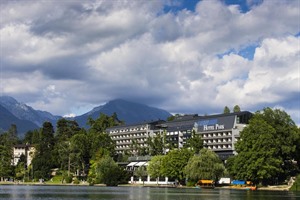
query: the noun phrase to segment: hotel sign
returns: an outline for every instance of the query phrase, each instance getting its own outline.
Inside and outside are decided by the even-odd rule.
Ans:
[[[195,127],[200,127],[198,128],[202,127],[203,130],[201,131],[208,131],[223,130],[225,129],[225,125],[221,123],[218,122],[218,119],[209,119],[205,120],[201,120],[195,123]]]

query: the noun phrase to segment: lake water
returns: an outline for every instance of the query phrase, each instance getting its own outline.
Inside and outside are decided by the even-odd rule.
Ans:
[[[252,200],[281,200],[294,199],[292,200],[300,199],[300,192],[270,191],[251,191],[241,190],[219,189],[207,189],[185,188],[165,188],[143,187],[108,187],[86,186],[45,186],[23,185],[0,185],[0,200],[56,200],[60,199],[65,200],[99,200],[97,199],[105,200],[197,200],[201,199],[210,200],[239,200],[243,199]]]

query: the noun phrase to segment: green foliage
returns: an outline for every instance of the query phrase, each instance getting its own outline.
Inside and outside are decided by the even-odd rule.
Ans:
[[[183,146],[186,148],[190,148],[195,152],[193,153],[198,154],[203,147],[203,141],[200,135],[196,135],[195,132],[195,131],[194,129],[192,132],[192,137],[187,140],[187,143]]]
[[[119,121],[116,114],[115,113],[111,116],[107,116],[107,115],[101,113],[99,119],[98,117],[95,121],[91,118],[89,118],[89,122],[87,123],[91,126],[88,132],[90,140],[90,155],[92,156],[101,148],[105,148],[109,150],[110,153],[111,151],[111,156],[114,156],[115,143],[107,133],[105,132],[107,128],[109,128],[113,126],[120,125],[122,122]]]
[[[161,177],[164,175],[164,171],[165,165],[164,167],[165,161],[165,156],[161,155],[156,155],[158,156],[153,156],[149,162],[147,169],[147,173],[152,177],[156,178]]]
[[[84,174],[87,174],[88,172],[89,158],[90,158],[89,151],[89,139],[87,134],[85,130],[83,128],[80,132],[73,136],[70,140],[70,148],[72,156],[72,161],[74,169],[80,170],[84,172]]]
[[[235,105],[233,109],[233,111],[234,113],[241,112],[241,110],[239,106],[237,105]]]
[[[90,126],[90,130],[91,132],[95,132],[102,133],[106,131],[106,129],[117,125],[120,125],[124,122],[119,121],[115,112],[112,116],[108,116],[102,113],[101,113],[99,117],[95,120],[91,118],[88,119],[88,123]]]
[[[171,178],[177,179],[177,180],[181,181],[185,179],[184,169],[192,155],[193,155],[193,151],[192,151],[188,149],[175,149],[171,151],[165,156],[165,161],[163,171],[164,176]]]
[[[0,135],[0,178],[8,177],[12,176],[13,170],[11,163],[13,156],[12,148],[15,143],[16,145],[17,140],[15,138],[13,133],[11,132],[5,132]]]
[[[122,171],[109,155],[104,151],[104,152],[99,152],[97,156],[96,155],[96,159],[91,161],[91,168],[89,174],[89,182],[92,184],[103,183],[107,185],[108,186],[117,186],[119,183],[121,179],[122,175]]]
[[[16,167],[15,168],[15,175],[16,179],[20,180],[25,178],[26,173],[27,175],[26,164],[26,158],[24,154],[21,155]]]
[[[33,139],[33,131],[28,131],[27,133],[26,131],[23,141],[24,144],[33,144],[32,137]]]
[[[87,171],[87,166],[89,162],[89,151],[88,153],[89,145],[89,140],[86,132],[84,129],[80,129],[78,125],[75,121],[72,121],[64,119],[60,119],[57,123],[57,130],[55,136],[56,143],[54,150],[54,155],[57,167],[59,167],[63,170],[68,170],[68,174],[73,173],[78,170],[83,171],[86,175]]]
[[[300,176],[299,174],[296,178],[296,179],[289,191],[300,191]]]
[[[151,156],[162,155],[164,154],[165,146],[166,143],[165,138],[163,133],[158,133],[157,135],[151,138],[152,137],[148,137],[147,140],[147,144],[149,148],[149,153]]]
[[[229,110],[228,106],[225,106],[223,112],[225,114],[231,113],[230,112],[230,108]]]
[[[76,178],[74,178],[73,183],[75,184],[79,184],[81,182]]]
[[[65,183],[72,183],[73,178],[74,177],[70,175],[65,177],[64,176]]]
[[[62,118],[57,121],[57,128],[55,138],[58,142],[62,141],[66,141],[68,140],[78,132],[81,130],[79,126],[76,121],[69,120]]]
[[[280,183],[285,180],[288,176],[296,172],[295,166],[291,160],[297,158],[297,138],[299,138],[299,133],[297,132],[297,128],[292,120],[285,112],[278,109],[273,110],[269,108],[265,108],[262,112],[258,112],[251,118],[249,125],[241,133],[240,139],[236,145],[236,150],[239,154],[228,160],[227,167],[231,175],[238,179],[251,180],[257,183],[266,184],[270,184],[275,183],[278,179]]]
[[[200,151],[200,155],[194,155],[188,162],[185,168],[184,167],[184,172],[189,180],[196,182],[200,179],[204,179],[217,180],[224,172],[225,168],[222,162],[216,153],[208,149],[203,149]]]
[[[52,124],[49,122],[45,122],[42,128],[39,133],[39,137],[35,138],[37,139],[37,144],[35,145],[36,149],[34,157],[32,161],[33,170],[34,176],[34,178],[38,179],[42,178],[43,179],[49,179],[50,177],[51,168],[52,168],[54,162],[53,160],[52,153],[54,145],[54,132]]]
[[[142,177],[141,178],[143,182],[146,180],[148,174],[146,169],[145,166],[141,166],[139,167],[138,168],[138,169],[134,171],[134,175],[138,177]]]

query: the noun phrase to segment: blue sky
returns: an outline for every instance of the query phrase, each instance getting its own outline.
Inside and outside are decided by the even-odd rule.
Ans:
[[[172,113],[184,113],[215,114],[223,111],[224,105],[232,108],[238,104],[242,110],[256,111],[267,107],[283,109],[289,113],[297,124],[300,124],[300,89],[299,36],[300,0],[178,0],[126,1],[92,0],[82,1],[76,0],[48,1],[0,1],[0,73],[0,94],[11,96],[37,109],[49,111],[57,115],[79,115],[112,99],[120,98],[142,103],[167,110]]]

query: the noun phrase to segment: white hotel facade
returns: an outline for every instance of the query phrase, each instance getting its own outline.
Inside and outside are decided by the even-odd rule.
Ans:
[[[158,134],[165,134],[167,142],[175,148],[182,148],[188,139],[192,137],[193,133],[202,137],[204,148],[212,149],[224,162],[230,156],[236,154],[235,147],[235,143],[240,139],[240,133],[249,122],[249,120],[253,114],[247,111],[243,111],[243,112],[205,116],[191,115],[182,116],[173,121],[163,121],[147,122],[138,124],[118,126],[107,129],[107,131],[111,137],[116,143],[116,152],[121,154],[127,151],[134,155],[137,151],[136,147],[142,148],[147,146],[147,139],[150,137],[154,137]],[[128,171],[133,171],[142,166],[147,167],[148,163],[152,156],[136,156],[130,158],[126,167]],[[167,177],[162,177],[158,180],[153,180],[149,175],[144,183],[145,184],[172,184],[173,182],[169,181]],[[141,178],[132,176],[129,182],[132,183],[143,183]],[[167,153],[168,149],[165,150]]]
[[[223,114],[202,116],[192,115],[183,116],[173,121],[168,121],[168,122],[161,120],[160,121],[148,122],[138,124],[117,126],[107,129],[107,131],[111,137],[116,143],[116,153],[123,153],[127,150],[133,154],[137,153],[135,147],[147,147],[147,139],[150,137],[154,137],[158,134],[166,133],[167,143],[171,144],[176,148],[182,148],[189,138],[192,137],[192,132],[194,131],[196,135],[201,135],[204,147],[216,152],[222,160],[226,160],[230,156],[236,154],[234,145],[239,139],[240,133],[247,124],[252,115],[253,114],[247,111],[242,112]]]

